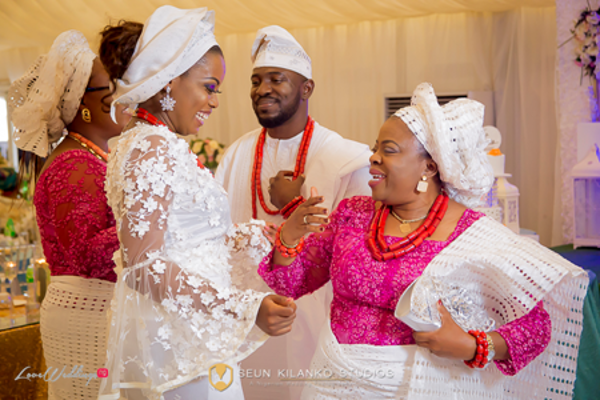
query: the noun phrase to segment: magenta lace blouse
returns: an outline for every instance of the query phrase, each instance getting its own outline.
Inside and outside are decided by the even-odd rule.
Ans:
[[[431,260],[483,214],[467,209],[459,221],[455,230],[446,241],[426,241],[414,251],[401,258],[381,263],[373,259],[366,244],[367,232],[375,210],[374,201],[369,197],[354,197],[341,202],[331,217],[331,221],[324,233],[308,236],[304,250],[289,267],[272,264],[272,253],[264,259],[259,268],[259,273],[268,285],[279,294],[297,298],[317,290],[331,279],[333,287],[333,299],[331,305],[331,328],[340,344],[401,345],[414,344],[412,329],[394,317],[395,307],[404,290],[419,276]],[[498,367],[505,375],[514,375],[540,354],[548,345],[551,333],[551,319],[540,302],[530,313],[497,329],[507,343],[511,359],[504,361],[495,361]],[[385,237],[388,244],[401,239],[394,237]]]
[[[95,278],[115,282],[116,276],[112,259],[113,254],[119,247],[113,214],[107,203],[104,186],[107,165],[85,150],[70,150],[59,155],[41,175],[35,189],[34,200],[44,253],[50,268],[52,276],[67,275],[79,276],[85,278]]]

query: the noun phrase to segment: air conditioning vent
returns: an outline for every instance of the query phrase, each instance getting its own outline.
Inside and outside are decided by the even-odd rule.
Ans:
[[[411,100],[411,95],[387,95],[384,99],[385,121],[399,109],[405,107],[410,106]],[[449,102],[458,98],[464,98],[468,97],[468,93],[462,93],[458,94],[437,94],[438,100],[440,105],[443,105]]]

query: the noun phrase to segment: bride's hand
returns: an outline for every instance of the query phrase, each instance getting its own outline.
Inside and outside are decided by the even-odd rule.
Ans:
[[[470,360],[474,358],[477,346],[475,337],[464,331],[460,326],[455,323],[450,314],[439,300],[437,306],[440,315],[442,326],[437,330],[430,332],[413,332],[413,336],[417,345],[428,349],[434,354],[441,357],[455,359]]]
[[[279,336],[287,333],[291,331],[293,322],[296,316],[296,305],[292,298],[278,295],[269,295],[264,298],[262,302],[256,318],[256,325],[267,334],[271,336]]]
[[[275,239],[278,227],[276,224],[270,222],[266,222],[265,226],[263,229],[263,234],[267,239],[270,243],[272,245],[276,244],[275,243]]]
[[[324,202],[324,197],[318,195],[316,188],[311,188],[311,197],[297,208],[288,219],[281,233],[283,241],[292,245],[298,243],[302,237],[311,232],[323,232],[324,228],[323,225],[329,224],[328,209],[316,206]]]

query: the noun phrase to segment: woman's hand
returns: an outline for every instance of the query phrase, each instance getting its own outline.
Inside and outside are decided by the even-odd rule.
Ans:
[[[476,339],[457,325],[450,314],[439,300],[437,306],[440,315],[442,326],[438,329],[432,332],[413,332],[413,336],[417,345],[428,349],[434,354],[441,357],[454,359],[469,360],[474,358],[476,351]]]
[[[320,225],[329,224],[329,218],[327,218],[328,210],[325,208],[316,206],[324,201],[324,197],[318,195],[316,188],[311,188],[311,197],[297,208],[288,219],[281,231],[282,239],[284,243],[291,245],[298,243],[302,237],[311,232],[321,232],[325,229]]]
[[[281,336],[291,331],[293,322],[296,316],[296,309],[297,307],[292,298],[276,295],[269,295],[264,298],[261,304],[256,320],[256,325],[267,334],[271,336]]]

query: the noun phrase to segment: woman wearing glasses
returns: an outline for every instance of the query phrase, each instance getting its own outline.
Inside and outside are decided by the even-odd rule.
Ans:
[[[21,174],[29,172],[33,181],[37,180],[34,201],[44,252],[53,278],[41,308],[41,331],[46,364],[49,369],[49,399],[97,399],[100,381],[96,378],[90,379],[82,376],[96,376],[96,370],[102,366],[106,352],[107,314],[116,278],[112,256],[119,246],[113,214],[107,203],[104,187],[109,138],[119,134],[129,117],[119,112],[118,124],[112,121],[109,112],[112,99],[108,74],[80,32],[72,30],[63,33],[56,39],[48,54],[41,56],[25,75],[14,82],[10,89],[10,107],[11,119],[15,127],[15,142],[25,155],[21,160]],[[63,378],[67,373],[81,378]]]

